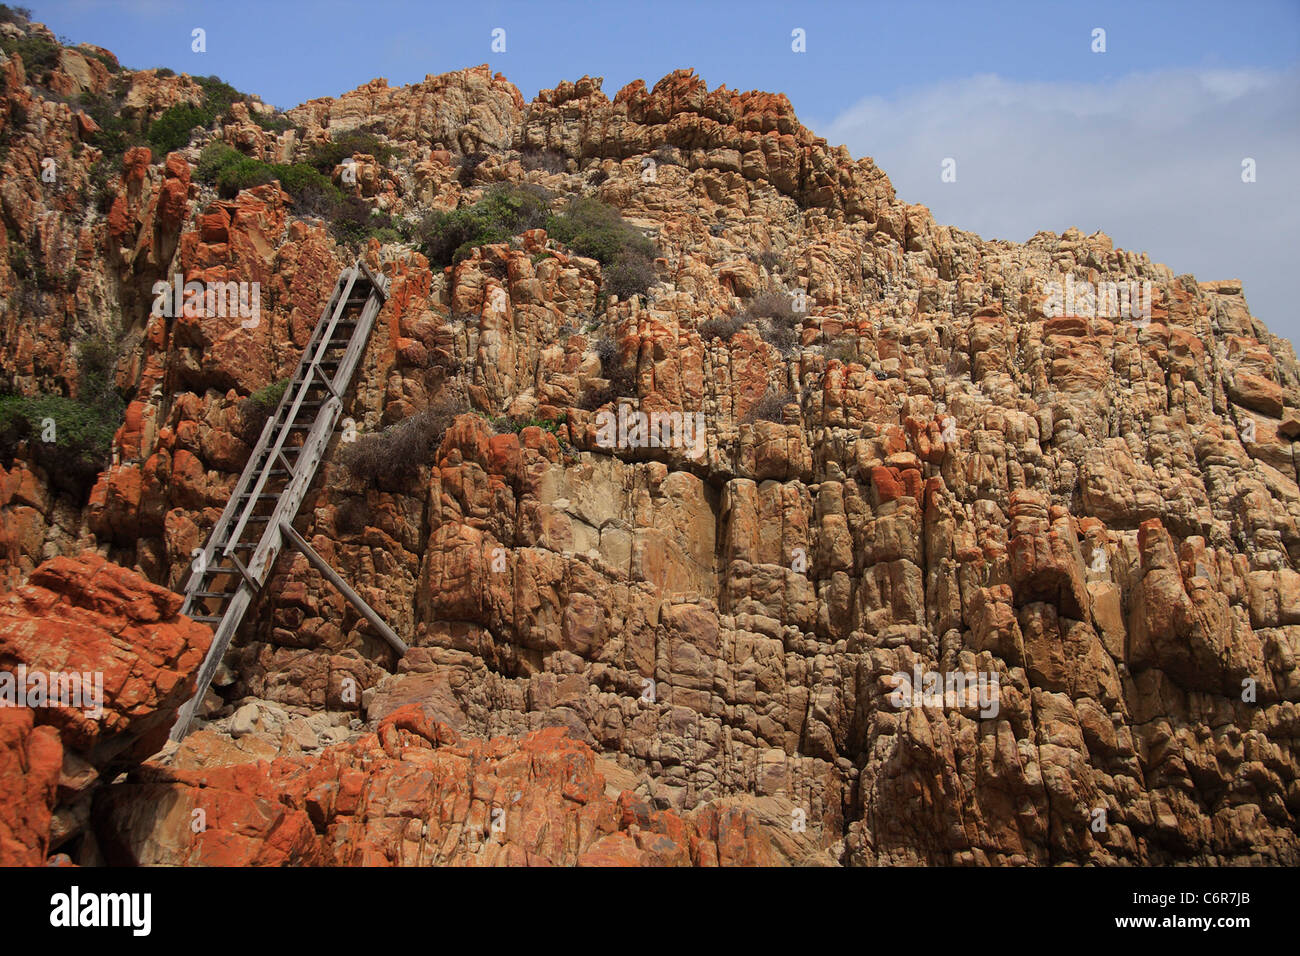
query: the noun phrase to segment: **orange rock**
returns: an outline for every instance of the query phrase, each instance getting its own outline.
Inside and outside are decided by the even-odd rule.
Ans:
[[[25,708],[0,707],[0,860],[1,866],[38,866],[44,864],[50,840],[49,831],[62,764],[63,750],[57,731],[51,726],[33,726],[33,711]]]
[[[774,861],[768,843],[750,810],[708,805],[686,816],[650,809],[626,792],[611,800],[591,749],[553,726],[518,738],[463,739],[442,725],[431,725],[415,705],[388,715],[377,734],[326,751],[320,758],[280,757],[270,762],[185,770],[152,765],[138,779],[107,788],[97,806],[96,825],[109,862],[186,865],[769,865]],[[204,809],[206,830],[196,836],[188,825],[194,809]]]
[[[211,639],[211,631],[178,615],[181,598],[88,551],[78,558],[59,557],[34,570],[27,585],[0,597],[0,669],[9,674],[57,674],[71,688],[70,675],[77,674],[80,699],[51,699],[41,706],[0,709],[0,864],[42,864],[49,842],[49,826],[65,750],[98,768],[126,766],[158,750],[180,707],[193,691],[195,674]]]

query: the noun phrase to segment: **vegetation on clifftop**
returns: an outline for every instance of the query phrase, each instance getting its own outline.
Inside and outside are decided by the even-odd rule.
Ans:
[[[360,242],[373,235],[385,241],[399,238],[389,215],[371,207],[360,198],[345,195],[320,169],[309,163],[273,164],[246,155],[220,141],[213,141],[202,150],[195,174],[197,180],[215,186],[222,198],[233,198],[242,190],[278,181],[283,189],[294,199],[296,213],[324,218],[336,239],[345,243]]]
[[[616,294],[622,299],[645,293],[656,278],[654,267],[655,245],[621,215],[617,208],[592,197],[574,198],[559,214],[549,211],[550,193],[535,185],[497,185],[487,190],[477,202],[450,211],[429,213],[411,230],[416,247],[436,266],[454,265],[470,255],[474,247],[507,241],[528,229],[541,228],[576,254],[598,260],[604,268],[602,294]]]

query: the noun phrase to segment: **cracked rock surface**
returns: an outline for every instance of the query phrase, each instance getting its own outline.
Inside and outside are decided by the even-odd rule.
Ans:
[[[304,558],[286,551],[236,638],[190,737],[94,789],[93,809],[65,823],[68,858],[84,863],[1299,864],[1300,503],[1294,439],[1300,436],[1300,371],[1292,347],[1251,314],[1239,281],[1199,281],[1073,228],[1017,243],[981,240],[898,198],[883,171],[805,130],[783,95],[710,89],[688,70],[608,96],[589,76],[542,92],[532,103],[486,65],[392,88],[383,80],[288,111],[294,130],[267,132],[237,103],[216,129],[166,157],[131,149],[103,214],[79,193],[94,156],[75,108],[36,91],[17,56],[4,62],[2,206],[10,230],[0,257],[0,371],[18,394],[76,390],[80,335],[116,314],[126,335],[115,380],[131,397],[109,467],[84,501],[62,494],[28,455],[0,466],[0,574],[30,588],[77,561],[104,561],[146,588],[179,589],[246,461],[239,399],[292,373],[337,274],[354,257],[274,183],[223,200],[194,176],[201,146],[216,137],[260,159],[290,161],[302,147],[365,126],[393,147],[392,157],[357,156],[356,195],[396,217],[457,207],[498,183],[528,183],[613,204],[657,244],[656,283],[629,302],[602,293],[603,268],[536,228],[439,269],[407,243],[368,240],[360,254],[392,284],[343,411],[364,432],[399,422],[453,389],[469,406],[412,474],[362,482],[329,454],[298,518],[305,537],[413,648],[401,661]],[[605,385],[601,338],[631,375],[633,407],[703,415],[704,454],[677,447],[604,447],[588,395]],[[261,283],[262,319],[150,315],[151,285],[173,275]],[[6,793],[54,807],[60,728],[40,718],[3,728],[5,759],[44,769],[36,776],[0,771]],[[1149,316],[1053,314],[1047,286],[1068,274],[1077,282],[1150,283]],[[726,339],[700,331],[773,287],[800,299],[793,346],[778,348],[752,320]],[[997,685],[996,707],[901,693],[898,674],[970,675]],[[191,93],[188,78],[126,72],[134,108],[157,113]],[[54,271],[78,270],[76,287],[26,295],[15,252]],[[0,823],[3,844],[54,853],[40,819]],[[39,159],[59,155],[64,186],[42,189]],[[110,81],[91,68],[59,73],[88,89]],[[784,396],[779,414],[750,415],[770,392]],[[497,431],[498,418],[549,423]],[[461,156],[486,156],[464,176]]]

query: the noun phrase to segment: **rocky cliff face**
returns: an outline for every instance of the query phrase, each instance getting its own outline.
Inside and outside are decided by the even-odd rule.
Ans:
[[[407,242],[367,240],[360,253],[393,283],[345,410],[363,432],[399,422],[453,390],[471,404],[414,472],[366,482],[329,457],[298,521],[313,544],[413,646],[400,662],[302,557],[284,556],[219,675],[197,734],[99,790],[75,829],[80,862],[321,862],[1270,863],[1300,863],[1296,737],[1300,724],[1300,491],[1292,438],[1300,437],[1300,370],[1291,347],[1250,314],[1239,282],[1201,282],[1073,229],[1020,243],[982,240],[898,199],[883,172],[803,129],[784,96],[712,89],[687,70],[607,96],[596,78],[563,83],[530,102],[485,66],[391,89],[383,80],[288,111],[295,128],[269,132],[238,103],[187,147],[165,156],[132,148],[98,207],[83,189],[100,151],[85,144],[89,119],[57,94],[109,83],[98,59],[67,49],[41,91],[16,55],[4,62],[1,286],[0,368],[14,393],[75,392],[84,332],[120,317],[115,383],[129,398],[114,457],[86,499],[63,491],[22,448],[0,471],[0,565],[14,586],[88,549],[164,588],[178,588],[246,460],[239,399],[290,374],[339,269],[354,256],[273,183],[221,200],[193,171],[209,139],[275,163],[362,126],[393,148],[391,157],[359,155],[333,178],[367,204],[399,218],[471,203],[494,183],[527,183],[612,204],[656,243],[655,281],[645,297],[608,296],[603,268],[536,228],[438,269]],[[601,338],[631,377],[630,409],[702,415],[700,449],[605,442],[591,395],[608,383]],[[261,283],[262,319],[150,315],[152,283],[171,276]],[[781,343],[757,320],[720,336],[710,324],[777,288],[795,302],[793,342]],[[1121,315],[1052,293],[1064,281],[1151,289],[1148,314]],[[194,94],[188,78],[126,72],[113,80],[151,117]],[[56,777],[58,729],[26,724],[5,733],[14,753]],[[927,674],[967,676],[993,696],[932,695]],[[52,849],[39,821],[5,834],[39,858]],[[31,291],[34,266],[77,282]],[[60,164],[55,185],[39,178],[45,156]],[[491,421],[541,421],[515,432]]]

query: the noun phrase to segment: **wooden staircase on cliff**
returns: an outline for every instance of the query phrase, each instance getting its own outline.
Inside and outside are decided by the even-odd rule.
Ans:
[[[214,627],[216,634],[199,672],[195,694],[181,710],[170,739],[182,740],[244,615],[265,582],[284,544],[297,548],[347,597],[401,656],[407,646],[291,526],[316,472],[341,413],[342,401],[366,347],[376,319],[387,297],[387,278],[373,273],[361,260],[341,272],[297,368],[274,414],[268,419],[233,492],[202,551],[193,561],[193,572],[186,586],[182,613]]]

